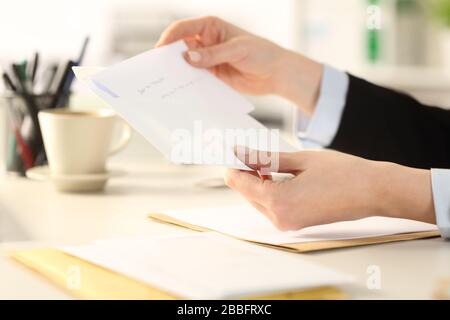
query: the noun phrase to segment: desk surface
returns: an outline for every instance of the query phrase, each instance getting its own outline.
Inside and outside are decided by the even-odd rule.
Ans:
[[[39,182],[8,176],[0,176],[0,234],[6,242],[0,243],[0,299],[64,299],[71,298],[65,292],[49,283],[44,279],[7,257],[7,249],[40,245],[77,244],[100,238],[132,235],[145,233],[157,235],[193,232],[187,230],[150,221],[146,218],[149,212],[170,208],[203,207],[238,204],[245,200],[228,188],[206,189],[194,185],[202,179],[222,177],[222,169],[193,166],[175,166],[155,159],[146,163],[118,162],[110,165],[128,170],[128,175],[111,180],[103,194],[60,194],[49,183]],[[353,299],[425,299],[432,298],[434,289],[442,277],[450,277],[450,243],[436,237],[436,239],[402,242],[304,254],[312,260],[354,275],[357,281],[355,285],[343,288]],[[373,290],[367,288],[370,266],[376,266],[380,272],[381,288]]]

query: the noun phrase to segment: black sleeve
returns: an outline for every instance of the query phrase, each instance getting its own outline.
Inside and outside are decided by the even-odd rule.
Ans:
[[[369,159],[395,162],[404,165],[419,168],[450,168],[450,111],[439,108],[426,106],[408,95],[378,86],[350,75],[350,79],[345,106],[336,136],[329,147],[341,151]]]

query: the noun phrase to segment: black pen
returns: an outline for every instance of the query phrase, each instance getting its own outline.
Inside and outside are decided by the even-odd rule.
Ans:
[[[30,80],[32,84],[34,84],[37,71],[39,63],[39,53],[37,52],[35,52],[33,61],[32,62],[31,69]]]
[[[63,95],[65,94],[66,83],[71,72],[72,72],[71,68],[76,64],[73,61],[69,60],[66,65],[63,73],[58,84],[56,91],[55,91],[53,99],[49,107],[49,108],[53,109],[54,108],[60,107],[60,103],[64,97]]]
[[[9,76],[6,72],[5,73],[4,71],[2,76],[6,87],[10,90],[14,92],[18,91],[16,87]]]
[[[51,89],[52,89],[52,85],[54,81],[56,74],[57,74],[58,66],[57,64],[53,64],[50,68],[49,72],[50,72],[49,76],[48,77],[47,83],[44,89],[44,93],[49,94]]]
[[[86,36],[83,43],[82,48],[79,55],[78,60],[76,60],[77,67],[78,66],[80,66],[84,58],[90,38],[89,36]]]

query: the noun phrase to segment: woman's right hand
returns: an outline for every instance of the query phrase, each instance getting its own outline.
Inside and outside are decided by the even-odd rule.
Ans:
[[[202,17],[199,18],[180,20],[173,23],[164,31],[156,46],[162,46],[183,39],[190,49],[185,53],[186,60],[195,67],[208,68],[218,77],[235,89],[243,93],[258,95],[274,94],[282,96],[297,104],[304,112],[311,114],[314,110],[319,90],[322,71],[322,65],[311,60],[301,55],[285,49],[267,40],[247,32],[216,17]]]

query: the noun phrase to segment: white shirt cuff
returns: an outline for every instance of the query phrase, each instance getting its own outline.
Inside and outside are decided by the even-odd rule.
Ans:
[[[315,111],[311,118],[299,110],[296,112],[295,130],[304,148],[319,148],[328,146],[333,140],[339,127],[343,110],[344,110],[349,83],[349,77],[346,73],[333,68],[327,65],[324,65],[323,73],[321,83],[320,93]]]
[[[435,210],[436,218],[437,225],[440,230],[442,237],[450,239],[450,169],[431,169],[431,175],[433,198]]]

